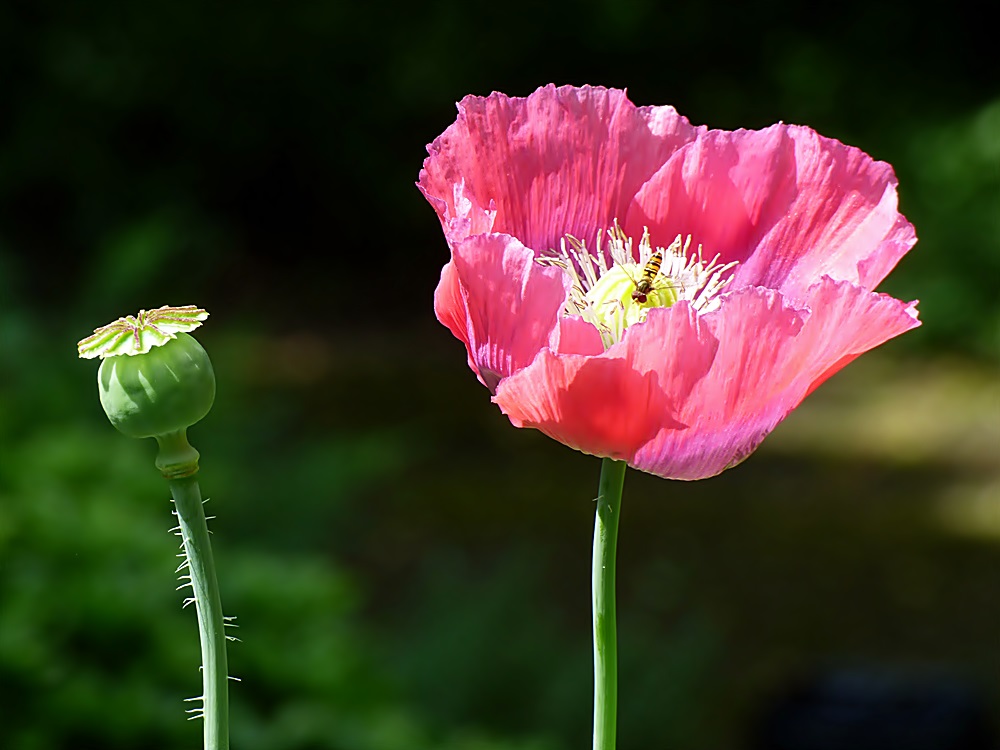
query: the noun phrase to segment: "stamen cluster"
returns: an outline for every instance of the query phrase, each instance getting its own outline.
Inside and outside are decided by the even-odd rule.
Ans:
[[[719,264],[719,255],[705,262],[701,244],[695,252],[689,252],[692,237],[678,235],[668,247],[652,247],[648,231],[645,227],[636,252],[632,241],[616,222],[607,232],[607,240],[602,249],[600,233],[593,251],[589,250],[583,240],[568,234],[560,243],[560,248],[536,259],[538,263],[560,268],[571,277],[572,284],[563,312],[567,315],[578,315],[600,330],[605,349],[620,340],[627,326],[644,321],[649,309],[656,307],[669,307],[681,300],[688,301],[698,312],[707,312],[718,306],[718,296],[732,277],[728,273],[738,262]]]

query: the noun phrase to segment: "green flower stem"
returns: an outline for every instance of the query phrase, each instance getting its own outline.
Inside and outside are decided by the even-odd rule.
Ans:
[[[200,489],[194,474],[177,478],[168,478],[187,557],[197,614],[202,655],[204,739],[204,750],[229,750],[228,709],[228,672],[224,626],[221,601]]]
[[[618,525],[626,463],[605,458],[602,463],[594,533],[592,581],[594,650],[594,750],[614,750],[616,743],[617,685],[616,611],[615,600],[615,566]]]

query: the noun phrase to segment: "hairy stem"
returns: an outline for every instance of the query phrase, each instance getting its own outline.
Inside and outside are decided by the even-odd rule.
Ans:
[[[225,635],[221,601],[200,490],[197,480],[192,475],[168,480],[179,521],[197,614],[202,656],[204,739],[204,750],[229,750],[228,712],[228,673]]]

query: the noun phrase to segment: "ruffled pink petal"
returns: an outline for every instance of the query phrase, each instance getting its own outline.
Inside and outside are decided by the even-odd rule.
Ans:
[[[760,286],[781,290],[790,299],[799,299],[813,282],[823,274],[871,288],[881,280],[916,241],[912,226],[897,212],[896,179],[889,164],[873,160],[863,152],[799,126],[776,125],[761,131],[709,131],[682,148],[639,190],[626,216],[625,230],[636,237],[648,225],[655,244],[667,245],[678,234],[691,234],[709,258],[719,252],[722,262],[738,261],[731,287]]]
[[[825,277],[808,290],[807,300],[812,313],[802,331],[798,345],[805,356],[792,364],[799,367],[797,381],[804,386],[803,398],[841,369],[862,354],[903,333],[920,325],[915,302],[905,303],[890,296],[874,292],[840,281]]]
[[[476,374],[481,383],[486,384],[482,377],[472,356],[472,351],[469,345],[470,340],[469,331],[467,326],[468,316],[466,301],[453,260],[448,262],[442,269],[440,281],[434,292],[434,307],[437,318],[443,324],[466,346],[468,365]]]
[[[471,366],[485,385],[493,392],[501,379],[530,364],[538,352],[557,336],[560,314],[565,302],[570,282],[567,276],[557,269],[536,264],[532,251],[509,235],[475,235],[454,246],[452,260],[445,268],[435,296],[435,313],[466,345]]]
[[[867,257],[858,262],[858,284],[870,289],[874,288],[886,277],[899,261],[916,243],[917,239],[914,226],[903,216],[898,215],[894,226],[880,243],[876,252],[869,253]],[[897,201],[895,187],[892,191],[892,202],[894,206]]]
[[[645,324],[628,329],[623,340],[598,356],[562,355],[544,349],[530,366],[501,382],[493,400],[517,427],[533,427],[561,442],[589,454],[625,460],[665,427],[683,430],[685,426],[676,416],[689,393],[710,369],[718,342],[699,322],[696,313],[684,302],[670,309],[652,310]]]
[[[727,296],[720,308],[702,319],[721,343],[709,376],[699,381],[675,417],[688,426],[682,431],[668,425],[627,460],[636,468],[669,478],[693,480],[713,476],[747,458],[774,427],[816,386],[860,354],[919,324],[915,309],[892,298],[827,278],[813,288],[809,294],[811,310],[792,309],[777,292],[760,288],[740,290]]]
[[[453,261],[449,261],[442,269],[441,276],[434,293],[434,307],[437,319],[448,328],[456,338],[468,345],[469,337],[467,326],[467,312],[465,298],[462,291],[458,275]]]
[[[605,347],[599,331],[594,325],[577,316],[562,316],[559,321],[559,325],[549,343],[549,347],[554,353],[563,354],[577,354],[595,356],[603,353]]]
[[[873,159],[861,150],[818,135],[809,128],[792,126],[789,130],[795,149],[797,196],[789,211],[774,227],[743,268],[737,268],[734,284],[755,283],[780,289],[787,297],[799,299],[816,280],[825,275],[870,289],[877,285],[916,242],[915,229],[898,212],[897,181],[890,165]]]
[[[698,479],[714,475],[749,455],[785,414],[781,397],[795,375],[775,368],[775,359],[801,331],[807,312],[788,308],[779,294],[766,289],[746,289],[727,296],[718,310],[705,316],[702,321],[720,342],[710,370],[696,385],[680,407],[678,419],[687,426],[680,430],[666,425],[628,460],[635,467],[667,478]]]
[[[761,131],[708,131],[677,151],[638,191],[624,218],[624,229],[629,236],[638,237],[648,227],[654,245],[668,246],[676,235],[692,235],[693,242],[702,244],[709,259],[719,253],[721,262],[745,262],[749,254],[774,224],[787,213],[797,194],[793,145],[784,126],[776,125]]]
[[[446,200],[428,192],[419,182],[417,186],[435,209],[442,224],[446,239],[452,244],[472,235],[492,233],[496,214],[496,204],[492,200],[485,206],[475,205],[466,194],[464,177],[459,176],[451,188],[451,200]],[[422,169],[421,177],[425,174]]]
[[[637,190],[675,150],[701,133],[671,107],[634,107],[623,91],[598,87],[555,87],[549,84],[525,98],[510,98],[496,92],[487,98],[468,96],[460,103],[458,120],[428,147],[429,157],[425,160],[418,186],[438,213],[449,240],[489,231],[511,234],[536,251],[555,248],[567,232],[590,242],[622,215]]]

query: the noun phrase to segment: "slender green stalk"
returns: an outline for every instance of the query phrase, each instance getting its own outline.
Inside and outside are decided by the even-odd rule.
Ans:
[[[220,595],[199,484],[193,475],[169,480],[187,558],[197,615],[202,655],[204,740],[204,750],[229,750],[228,712],[228,672],[224,623]]]
[[[605,458],[602,464],[594,532],[592,582],[594,651],[594,750],[614,750],[616,743],[617,687],[617,666],[615,584],[615,567],[618,526],[626,463]]]

